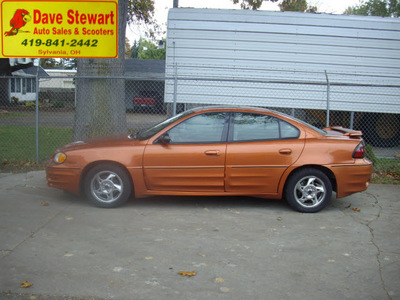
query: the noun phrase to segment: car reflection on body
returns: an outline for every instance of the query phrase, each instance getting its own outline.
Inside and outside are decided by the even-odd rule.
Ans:
[[[84,193],[89,201],[100,207],[110,208],[120,206],[132,195],[137,198],[155,195],[207,195],[211,196],[242,195],[276,199],[284,198],[293,209],[302,212],[317,212],[327,206],[334,190],[338,199],[367,189],[371,177],[372,163],[364,157],[365,149],[361,132],[339,127],[331,127],[321,130],[294,118],[277,112],[259,108],[235,107],[207,107],[189,110],[173,117],[149,129],[129,135],[89,141],[73,143],[57,150],[46,170],[48,185],[77,194]]]

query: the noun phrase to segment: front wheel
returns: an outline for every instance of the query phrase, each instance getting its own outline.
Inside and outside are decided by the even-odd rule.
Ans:
[[[113,208],[121,205],[127,201],[131,193],[132,187],[131,181],[129,175],[120,167],[110,164],[104,164],[102,165],[98,165],[89,171],[84,180],[84,189],[87,199],[96,206],[104,208]]]
[[[285,196],[287,201],[292,208],[300,212],[311,213],[318,212],[327,206],[331,199],[332,193],[332,185],[329,179],[322,171],[316,169],[308,168],[296,172],[289,178],[285,190]]]

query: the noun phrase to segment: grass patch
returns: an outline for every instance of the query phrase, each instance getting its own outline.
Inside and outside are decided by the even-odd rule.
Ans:
[[[374,154],[372,145],[366,145],[366,157],[373,162],[373,172],[371,180],[372,183],[397,184],[400,184],[400,159],[394,158],[379,158]]]
[[[376,158],[374,164],[374,168],[372,176],[372,183],[397,184],[400,184],[400,159],[392,159],[380,158]]]
[[[11,126],[0,126],[0,165],[15,165],[17,161],[26,164],[30,164],[36,160],[36,134],[35,127]],[[39,130],[39,161],[41,162],[49,159],[54,151],[61,146],[69,143],[72,139],[72,128],[40,127]]]
[[[31,113],[25,112],[11,111],[11,112],[9,111],[5,113],[0,113],[0,119],[3,118],[21,117],[24,117],[30,114]]]

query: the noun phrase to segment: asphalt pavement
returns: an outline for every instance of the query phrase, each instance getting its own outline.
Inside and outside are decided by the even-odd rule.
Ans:
[[[122,207],[114,209],[93,208],[85,199],[46,187],[44,171],[21,174],[0,174],[0,299],[32,300],[37,299],[308,299],[400,299],[400,185],[371,185],[367,191],[341,199],[334,199],[330,206],[317,214],[304,214],[292,211],[284,201],[259,199],[246,197],[156,197],[132,200]]]

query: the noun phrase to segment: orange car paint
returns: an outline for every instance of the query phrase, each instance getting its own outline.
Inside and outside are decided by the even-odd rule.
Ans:
[[[144,197],[152,195],[245,195],[269,198],[282,198],[284,187],[289,176],[297,169],[309,166],[314,166],[325,171],[334,183],[338,198],[365,190],[368,186],[372,170],[372,163],[366,159],[354,159],[351,154],[360,142],[362,138],[345,136],[336,132],[324,136],[287,116],[268,111],[269,115],[282,119],[298,128],[300,132],[299,139],[247,142],[208,144],[172,144],[164,145],[153,142],[177,123],[171,124],[147,140],[141,141],[131,140],[125,135],[106,140],[91,141],[81,144],[69,145],[59,150],[67,153],[67,159],[62,165],[51,161],[47,168],[47,180],[49,186],[66,190],[75,194],[80,194],[82,181],[89,168],[103,162],[111,162],[125,168],[131,177],[136,197]],[[179,122],[200,113],[217,111],[266,113],[266,111],[246,108],[208,108],[194,113],[179,120]],[[245,151],[246,155],[241,154]]]

